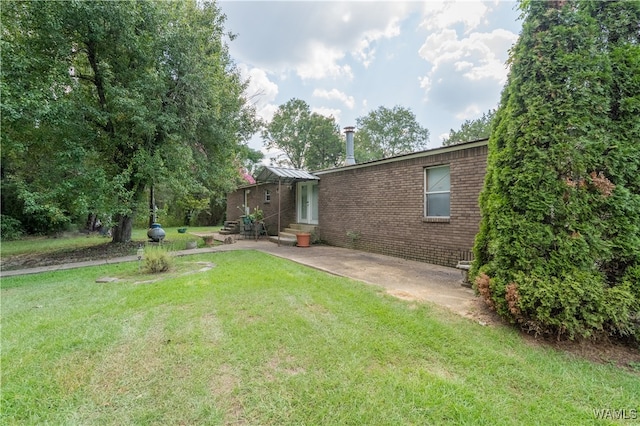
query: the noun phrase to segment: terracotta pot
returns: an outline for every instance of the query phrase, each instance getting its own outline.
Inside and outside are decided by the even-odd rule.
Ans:
[[[310,247],[310,242],[311,234],[309,233],[298,233],[297,235],[296,233],[297,239],[297,246],[300,247]]]

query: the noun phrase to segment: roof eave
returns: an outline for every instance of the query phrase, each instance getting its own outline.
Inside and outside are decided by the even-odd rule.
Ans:
[[[314,175],[320,175],[356,169],[406,160],[417,158],[426,157],[439,154],[473,148],[483,146],[488,144],[488,139],[481,139],[474,141],[440,147],[422,151],[406,154],[396,156],[383,159],[360,163],[353,165],[339,167],[335,168],[316,171],[313,172]]]

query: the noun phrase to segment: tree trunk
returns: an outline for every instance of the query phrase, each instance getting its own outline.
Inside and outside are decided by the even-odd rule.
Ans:
[[[97,215],[93,213],[89,213],[87,218],[86,225],[86,229],[88,232],[92,232],[96,230],[96,225]]]
[[[129,242],[131,239],[133,224],[133,217],[128,215],[124,215],[118,214],[116,217],[117,224],[113,227],[112,232],[112,243],[118,243]]]
[[[151,228],[152,224],[156,222],[155,198],[155,193],[153,184],[150,186],[149,201],[149,223],[148,227]]]

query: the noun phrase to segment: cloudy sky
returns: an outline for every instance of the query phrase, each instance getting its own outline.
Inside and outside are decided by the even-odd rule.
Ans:
[[[412,109],[420,124],[430,130],[429,148],[441,146],[443,137],[452,129],[458,129],[463,120],[476,118],[497,105],[507,74],[506,61],[509,49],[517,39],[522,23],[513,1],[448,1],[392,2],[334,1],[239,1],[223,0],[218,4],[227,17],[226,29],[238,35],[230,44],[230,53],[244,75],[252,80],[248,91],[262,119],[270,120],[278,106],[295,97],[305,100],[314,111],[335,117],[341,127],[355,125],[356,119],[381,106],[390,107],[399,105]],[[253,148],[262,149],[262,140],[257,136],[249,143]]]

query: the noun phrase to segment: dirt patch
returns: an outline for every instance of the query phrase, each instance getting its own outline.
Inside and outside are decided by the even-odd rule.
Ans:
[[[495,311],[491,310],[483,300],[479,297],[471,301],[468,307],[467,315],[463,315],[477,322],[482,325],[488,325],[492,326],[507,325],[504,321]]]
[[[566,339],[560,340],[550,337],[536,336],[520,330],[520,334],[527,343],[532,346],[548,348],[569,354],[574,357],[601,364],[611,364],[636,374],[640,375],[640,345],[629,340],[601,339],[595,340],[583,339],[570,341]],[[473,303],[469,317],[483,325],[494,326],[511,326],[494,311],[489,308],[479,297]]]
[[[611,364],[635,374],[640,374],[640,347],[632,342],[617,340],[562,340],[529,334],[521,331],[521,336],[529,345],[544,348],[548,348],[569,354],[574,357],[601,364]],[[479,297],[471,301],[466,307],[466,312],[456,311],[461,315],[474,321],[483,326],[500,327],[512,327],[506,322]],[[427,301],[425,297],[414,292],[404,290],[394,289],[385,293],[403,300],[414,302],[422,302]]]
[[[201,261],[202,262],[182,262],[169,271],[158,273],[146,273],[144,272],[130,273],[126,275],[117,277],[101,277],[96,279],[96,283],[127,282],[131,282],[136,285],[145,284],[150,284],[169,279],[205,272],[211,270],[216,266],[214,263]]]
[[[390,295],[403,300],[412,301],[417,301],[422,299],[420,298],[414,294],[401,290],[389,290],[386,292]]]
[[[178,277],[188,275],[204,272],[208,271],[215,267],[215,264],[208,262],[187,262],[182,264],[180,269],[164,273],[154,274],[156,278],[149,279],[145,280],[135,281],[134,284],[147,284],[154,283],[159,281]]]
[[[633,373],[640,375],[640,349],[636,343],[620,340],[610,340],[606,341],[602,340],[595,341],[587,340],[558,340],[551,338],[536,337],[525,333],[521,333],[525,341],[534,346],[548,347],[595,363],[613,365]]]

